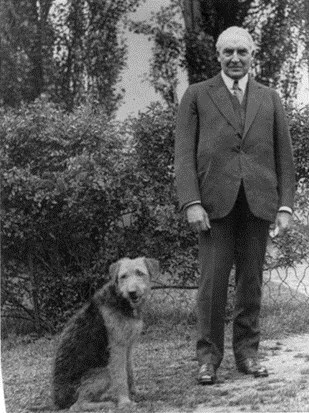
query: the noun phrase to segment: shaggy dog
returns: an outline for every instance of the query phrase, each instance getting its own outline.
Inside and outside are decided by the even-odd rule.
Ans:
[[[56,351],[53,372],[53,402],[57,409],[70,408],[70,411],[82,411],[97,410],[106,407],[108,401],[116,402],[119,407],[131,406],[132,402],[130,396],[135,393],[132,366],[132,348],[141,333],[142,327],[141,311],[150,290],[150,276],[159,271],[159,264],[157,260],[142,257],[134,259],[124,258],[111,265],[109,270],[111,279],[103,288],[96,292],[92,299],[69,321],[61,336],[59,345]]]

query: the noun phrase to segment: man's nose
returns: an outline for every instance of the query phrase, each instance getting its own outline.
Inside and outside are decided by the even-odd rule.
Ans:
[[[233,55],[232,56],[232,60],[235,61],[239,61],[239,56],[237,51],[234,51]]]

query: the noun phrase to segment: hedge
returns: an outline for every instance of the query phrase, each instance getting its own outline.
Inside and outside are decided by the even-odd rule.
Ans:
[[[0,112],[2,207],[2,306],[4,315],[28,319],[38,331],[57,331],[75,309],[91,296],[94,290],[106,282],[110,263],[124,256],[150,256],[160,259],[163,273],[168,274],[175,285],[196,285],[198,271],[197,264],[197,236],[187,225],[179,212],[174,184],[173,155],[176,107],[167,108],[155,103],[137,116],[120,123],[109,119],[98,109],[88,106],[78,107],[70,114],[42,99],[32,104]],[[290,112],[293,143],[295,149],[298,179],[303,185],[297,196],[298,209],[303,217],[308,209],[308,169],[309,159],[307,110],[300,113]],[[282,251],[280,265],[289,265],[308,252],[299,246],[308,245],[308,229],[302,219],[295,225],[288,242],[277,240],[278,248]]]

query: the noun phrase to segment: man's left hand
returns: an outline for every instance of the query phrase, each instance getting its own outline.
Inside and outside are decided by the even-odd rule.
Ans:
[[[282,236],[288,229],[290,229],[292,222],[292,215],[287,212],[282,211],[277,213],[275,224],[275,228],[278,229],[278,233],[276,235]]]

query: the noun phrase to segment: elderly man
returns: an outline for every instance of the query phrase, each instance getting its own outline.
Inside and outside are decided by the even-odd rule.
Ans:
[[[190,224],[199,231],[199,251],[200,273],[197,307],[198,327],[197,356],[199,365],[198,382],[202,384],[213,384],[216,380],[216,372],[223,358],[224,346],[224,324],[229,274],[234,263],[235,267],[236,292],[233,325],[233,350],[238,371],[256,376],[268,376],[267,369],[258,361],[258,348],[260,339],[259,318],[261,304],[262,272],[270,223],[275,222],[279,235],[290,227],[295,183],[295,178],[291,143],[286,116],[277,93],[251,79],[248,74],[254,55],[254,44],[250,34],[242,28],[230,27],[219,36],[216,46],[218,59],[221,65],[221,73],[210,79],[189,86],[181,101],[177,120],[175,150],[175,164],[176,182],[180,204]]]

